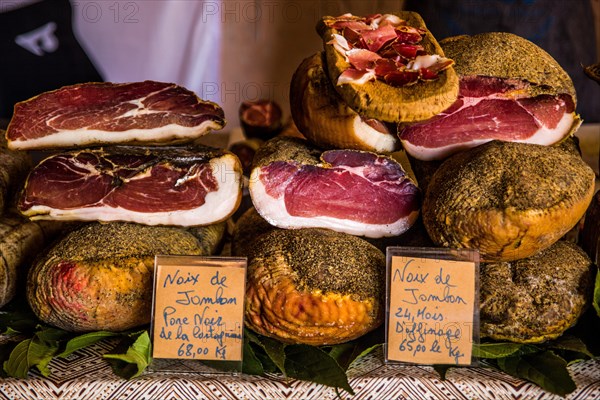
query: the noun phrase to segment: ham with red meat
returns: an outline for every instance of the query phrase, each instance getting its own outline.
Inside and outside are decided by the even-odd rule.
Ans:
[[[34,219],[97,221],[125,221],[151,225],[176,225],[183,226],[206,225],[224,220],[234,213],[241,199],[241,166],[237,157],[226,151],[201,147],[169,147],[115,146],[108,148],[84,149],[53,155],[41,161],[30,173],[26,181],[18,206],[21,213]]]
[[[420,191],[397,162],[391,158],[364,151],[352,150],[331,150],[323,152],[317,148],[310,146],[303,138],[277,137],[260,148],[255,158],[250,183],[250,193],[254,206],[260,215],[271,224],[283,228],[321,227],[352,234],[370,237],[394,236],[403,233],[416,221],[420,207]]]
[[[454,61],[438,55],[429,55],[422,45],[418,45],[422,40],[426,30],[408,25],[406,21],[392,14],[380,14],[363,17],[354,16],[350,14],[345,14],[339,17],[329,18],[324,23],[334,30],[329,43],[346,59],[350,66],[339,75],[336,85],[351,83],[360,84],[377,79],[383,81],[392,86],[400,87],[416,83],[419,80],[429,80],[436,79],[441,71],[450,67]],[[376,68],[379,59],[392,61],[385,64],[387,68]]]
[[[453,60],[446,56],[419,14],[411,11],[399,11],[396,15],[390,14],[361,17],[347,14],[338,17],[324,16],[318,22],[316,28],[323,41],[325,57],[324,69],[341,101],[365,119],[374,119],[385,123],[414,122],[426,120],[443,111],[455,101],[458,94],[458,77],[453,68]]]
[[[469,77],[461,79],[459,99],[447,110],[427,121],[399,128],[399,136],[405,150],[417,159],[426,160],[444,159],[455,152],[479,145],[495,139],[499,140],[548,145],[559,142],[570,132],[576,120],[572,98],[565,94],[556,96],[546,95],[520,98],[514,94],[520,85],[496,78],[482,77]]]
[[[534,44],[513,34],[503,33],[488,33],[472,36],[464,36],[446,39],[441,42],[444,52],[455,60],[455,68],[460,77],[459,96],[452,106],[428,120],[411,124],[403,124],[399,126],[398,134],[404,148],[413,157],[422,160],[441,160],[456,152],[494,140],[547,145],[558,143],[576,130],[582,122],[575,111],[576,101],[575,91],[571,79],[552,57]]]
[[[150,81],[127,83],[86,83],[69,86],[41,94],[30,99],[16,104],[6,135],[9,147],[13,149],[32,149],[80,147],[96,144],[162,144],[190,142],[211,131],[221,129],[225,124],[223,111],[217,104],[200,99],[192,92],[176,84]]]

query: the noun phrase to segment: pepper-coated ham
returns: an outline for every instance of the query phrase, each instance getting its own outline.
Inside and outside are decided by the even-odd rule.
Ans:
[[[254,205],[259,214],[271,224],[281,228],[292,228],[319,227],[369,237],[397,236],[407,230],[417,219],[420,206],[420,191],[396,161],[391,158],[364,151],[352,150],[331,150],[323,152],[317,148],[310,146],[304,139],[279,137],[268,142],[259,149],[254,160],[254,165],[250,179],[250,194]]]
[[[440,41],[446,55],[455,60],[455,69],[460,76],[459,97],[449,108],[428,120],[411,124],[400,124],[398,134],[403,146],[410,155],[421,160],[441,160],[457,152],[494,140],[547,145],[558,143],[576,130],[582,122],[576,112],[576,98],[573,84],[569,76],[548,53],[526,39],[507,33],[488,33],[471,36],[461,36]]]

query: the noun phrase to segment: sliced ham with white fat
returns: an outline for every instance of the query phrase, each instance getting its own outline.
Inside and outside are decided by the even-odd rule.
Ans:
[[[33,219],[100,221],[125,221],[151,225],[176,225],[183,226],[206,225],[225,220],[235,211],[241,199],[241,166],[237,157],[231,153],[216,149],[193,147],[147,147],[115,146],[109,148],[72,151],[51,156],[40,162],[30,173],[18,205],[19,211]]]
[[[270,223],[278,227],[291,229],[313,227],[327,228],[341,232],[370,237],[394,236],[403,233],[416,221],[420,206],[420,191],[405,173],[400,164],[391,158],[364,151],[350,150],[332,150],[321,153],[319,149],[309,146],[304,139],[281,137],[267,142],[256,154],[250,181],[250,194],[254,205],[259,214]]]
[[[492,140],[499,140],[547,145],[557,143],[570,133],[580,122],[574,111],[573,99],[567,94],[553,96],[546,94],[533,97],[524,96],[526,83],[522,81],[480,76],[461,77],[459,99],[447,110],[427,121],[401,127],[398,134],[406,151],[415,158],[423,160],[436,160],[443,159],[456,152],[482,144]]]
[[[14,115],[9,125],[6,135],[9,147],[13,149],[32,149],[82,147],[93,144],[119,143],[150,144],[161,144],[189,142],[213,130],[221,129],[225,124],[223,111],[217,104],[199,99],[194,93],[176,84],[150,81],[129,83],[87,83],[67,86],[60,89],[44,93],[15,105]]]

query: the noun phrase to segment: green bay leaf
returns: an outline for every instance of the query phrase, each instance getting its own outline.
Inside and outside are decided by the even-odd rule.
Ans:
[[[565,360],[550,351],[543,351],[538,353],[528,354],[518,357],[510,357],[498,359],[497,362],[498,367],[508,374],[534,383],[549,392],[563,396],[568,394],[575,390],[576,386],[567,368],[567,364]]]
[[[28,360],[27,362],[30,367],[34,366],[46,377],[50,376],[50,370],[48,366],[57,352],[59,347],[58,345],[58,341],[44,341],[35,335],[31,341],[28,350]]]
[[[260,360],[265,371],[274,372],[278,371],[284,373],[285,352],[284,351],[286,345],[283,343],[275,339],[260,335],[248,329],[244,331],[244,336],[256,351],[254,354]]]
[[[246,339],[244,342],[243,353],[242,372],[246,374],[253,375],[263,375],[265,371],[262,363],[255,353],[251,345],[250,346],[250,341]]]
[[[509,342],[493,342],[489,343],[473,344],[473,356],[482,359],[496,359],[533,353],[540,351],[538,347],[531,345]]]
[[[584,342],[580,338],[570,335],[565,335],[553,340],[547,344],[547,347],[554,349],[572,352],[581,354],[586,356],[590,358],[594,358],[594,356],[588,349]]]
[[[348,379],[345,372],[329,354],[322,350],[316,347],[307,345],[287,345],[285,348],[286,357],[285,362],[285,375],[292,378],[304,380],[333,387],[345,389],[349,394],[354,394],[353,390],[349,384]]]
[[[18,343],[13,349],[8,359],[4,362],[3,367],[4,371],[8,374],[6,375],[17,378],[26,378],[28,374],[30,367],[28,363],[28,350],[32,339],[27,339]]]
[[[280,371],[284,372],[285,368],[285,361],[286,357],[285,350],[286,345],[280,341],[267,337],[261,336],[259,339],[263,348],[270,359]]]
[[[63,351],[58,354],[57,353],[57,357],[66,358],[74,352],[81,349],[94,344],[104,339],[117,336],[120,334],[112,332],[104,331],[96,331],[76,336],[68,340],[65,345]]]
[[[333,358],[342,369],[347,370],[354,359],[355,359],[357,350],[356,347],[356,343],[351,342],[344,343],[331,346],[327,349],[328,355]]]
[[[112,369],[115,374],[126,379],[130,379],[138,376],[142,374],[151,362],[151,343],[149,335],[147,331],[143,331],[131,344],[132,337],[128,337],[118,345],[113,353],[104,354],[103,357],[107,359],[111,364]],[[125,352],[121,352],[122,347],[126,347]]]

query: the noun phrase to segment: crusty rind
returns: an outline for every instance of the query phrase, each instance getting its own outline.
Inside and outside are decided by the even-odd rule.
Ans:
[[[436,244],[445,247],[478,249],[483,261],[510,261],[528,257],[550,246],[576,225],[583,216],[594,194],[595,173],[581,158],[561,148],[529,144],[493,141],[470,150],[451,156],[437,169],[428,185],[422,208],[423,220],[429,235]]]
[[[378,327],[383,322],[385,281],[385,256],[381,251],[361,238],[324,229],[309,228],[296,230],[275,229],[261,235],[253,241],[248,255],[248,267],[245,302],[245,324],[254,331],[287,343],[306,344],[318,346],[342,343],[355,339]]]
[[[269,223],[261,217],[254,207],[249,207],[237,220],[233,229],[231,249],[232,255],[237,256],[246,257],[252,248],[252,243],[261,235],[277,228]]]
[[[269,165],[270,163],[280,161],[288,161],[292,160],[301,164],[314,165],[320,165],[322,150],[314,146],[311,146],[306,139],[302,138],[286,136],[278,136],[264,143],[257,151],[253,159],[252,169],[258,168]]]
[[[412,85],[401,87],[393,87],[379,80],[370,81],[363,84],[348,83],[340,85],[334,84],[336,90],[344,101],[361,116],[394,123],[399,122],[414,122],[428,119],[443,111],[454,103],[457,98],[459,89],[459,78],[453,68],[449,67],[440,73],[437,79],[430,81],[421,81]],[[329,43],[332,38],[332,34],[340,32],[327,26],[325,22],[334,18],[330,16],[325,16],[317,24],[317,32],[322,36],[326,57],[327,71],[331,82],[336,83],[339,77],[350,65],[340,53]],[[408,11],[402,11],[395,14],[407,22],[409,26],[427,29],[425,23],[419,13]],[[428,53],[444,56],[444,52],[432,34],[427,30],[421,44]]]
[[[593,287],[593,273],[591,260],[576,244],[565,240],[560,240],[550,247],[528,258],[510,262],[481,264],[481,335],[497,340],[505,340],[521,343],[538,343],[561,336],[565,330],[574,325],[587,306]]]
[[[509,79],[515,79],[527,81],[531,84],[528,95],[533,96],[544,94],[554,95],[563,94],[569,94],[576,105],[576,92],[570,76],[550,54],[532,42],[515,34],[504,32],[488,32],[470,36],[466,35],[455,36],[443,39],[439,43],[447,57],[455,60],[454,68],[459,76],[488,76]]]

